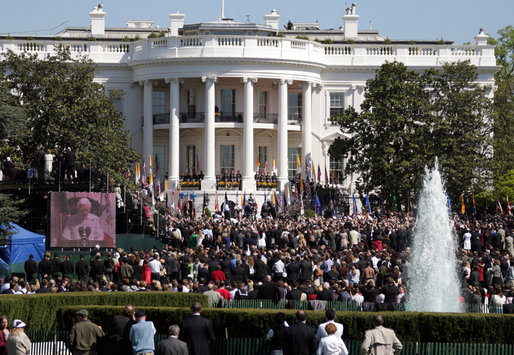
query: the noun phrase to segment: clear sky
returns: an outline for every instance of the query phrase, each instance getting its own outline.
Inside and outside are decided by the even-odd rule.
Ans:
[[[379,30],[381,34],[392,39],[425,40],[451,40],[458,44],[471,42],[482,26],[487,33],[495,35],[499,29],[514,23],[514,0],[357,0],[357,12],[360,16],[359,29],[369,29],[371,20],[374,28]],[[67,22],[67,26],[89,26],[90,22],[89,12],[100,1],[107,15],[106,20],[106,27],[124,27],[126,20],[153,20],[155,25],[165,28],[169,26],[169,14],[179,11],[186,14],[186,23],[217,20],[221,13],[221,0],[100,0],[2,0],[0,14],[0,34],[50,35],[65,27],[62,23]],[[296,22],[312,22],[319,20],[321,29],[338,28],[343,24],[341,18],[352,1],[319,0],[225,0],[225,17],[233,18],[238,21],[246,21],[249,14],[251,22],[263,23],[263,16],[275,8],[281,16],[280,20],[281,26],[289,21]]]

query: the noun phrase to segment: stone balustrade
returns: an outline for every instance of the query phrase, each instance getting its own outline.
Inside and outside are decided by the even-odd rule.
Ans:
[[[473,65],[495,65],[494,46],[451,45],[383,44],[323,44],[313,41],[280,37],[238,36],[177,36],[175,37],[161,37],[130,42],[107,40],[86,40],[18,39],[0,39],[0,53],[7,51],[36,53],[43,57],[55,52],[57,45],[67,46],[73,55],[86,55],[98,63],[127,63],[157,59],[190,58],[260,58],[270,60],[281,60],[310,63],[317,66],[379,66],[386,61],[398,60],[409,66],[437,66],[447,61],[470,60]]]

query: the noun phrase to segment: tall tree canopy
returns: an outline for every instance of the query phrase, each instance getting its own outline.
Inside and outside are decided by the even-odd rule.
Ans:
[[[120,91],[106,94],[104,85],[94,82],[95,68],[91,61],[85,58],[74,59],[66,48],[60,46],[55,55],[49,56],[42,60],[33,54],[8,52],[3,59],[2,64],[5,74],[0,87],[6,87],[12,94],[14,98],[9,104],[22,110],[8,121],[23,123],[18,130],[24,134],[13,137],[7,136],[4,146],[16,147],[18,158],[25,164],[29,165],[40,145],[59,153],[69,146],[75,150],[79,162],[94,164],[101,167],[119,180],[123,179],[127,164],[136,161],[139,157],[129,146],[129,134],[125,126],[125,120],[112,103],[122,98]],[[7,116],[0,105],[0,118]],[[13,132],[12,128],[7,127],[8,132]]]
[[[336,140],[328,152],[335,157],[347,156],[346,173],[357,173],[360,177],[356,184],[359,193],[374,192],[391,203],[394,197],[405,203],[419,191],[425,164],[432,166],[437,156],[446,179],[446,187],[451,197],[456,200],[460,194],[470,189],[484,178],[490,152],[490,111],[491,103],[486,94],[487,89],[475,83],[478,76],[477,70],[467,62],[445,64],[441,70],[428,70],[422,73],[409,70],[403,63],[394,62],[384,64],[377,72],[375,78],[368,80],[360,113],[350,106],[341,116],[331,118],[339,124],[343,132],[350,134],[351,138],[346,140]]]
[[[495,176],[495,182],[498,182],[505,174],[513,174],[508,172],[514,170],[514,154],[512,154],[512,140],[514,136],[514,31],[514,27],[510,25],[498,31],[498,39],[490,38],[490,44],[496,45],[495,52],[497,63],[499,70],[495,73],[496,87],[494,101],[495,114],[494,117],[494,160],[493,169]]]

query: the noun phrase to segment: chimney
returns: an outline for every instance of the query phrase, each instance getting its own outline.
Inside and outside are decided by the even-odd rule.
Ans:
[[[483,46],[488,44],[488,40],[489,36],[484,33],[484,29],[482,28],[480,28],[479,34],[476,36],[474,38],[477,46]]]
[[[105,35],[105,20],[106,14],[103,10],[102,4],[98,4],[98,6],[94,7],[93,11],[89,13],[91,17],[91,35],[94,37],[104,37]]]
[[[264,15],[265,25],[267,25],[278,31],[279,29],[279,21],[280,15],[278,15],[276,10],[274,8],[271,12],[271,14]]]
[[[343,16],[344,30],[344,40],[358,40],[358,21],[360,16],[356,14],[356,3],[352,3],[352,6],[347,8],[345,16]]]
[[[186,14],[181,14],[178,12],[175,14],[171,14],[169,15],[170,21],[170,36],[178,36],[179,34],[179,29],[183,28],[185,21]]]

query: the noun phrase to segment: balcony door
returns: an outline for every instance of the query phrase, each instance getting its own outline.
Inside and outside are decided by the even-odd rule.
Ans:
[[[235,112],[235,90],[233,89],[222,89],[221,92],[221,114],[222,118],[231,118],[235,117],[236,113]]]

